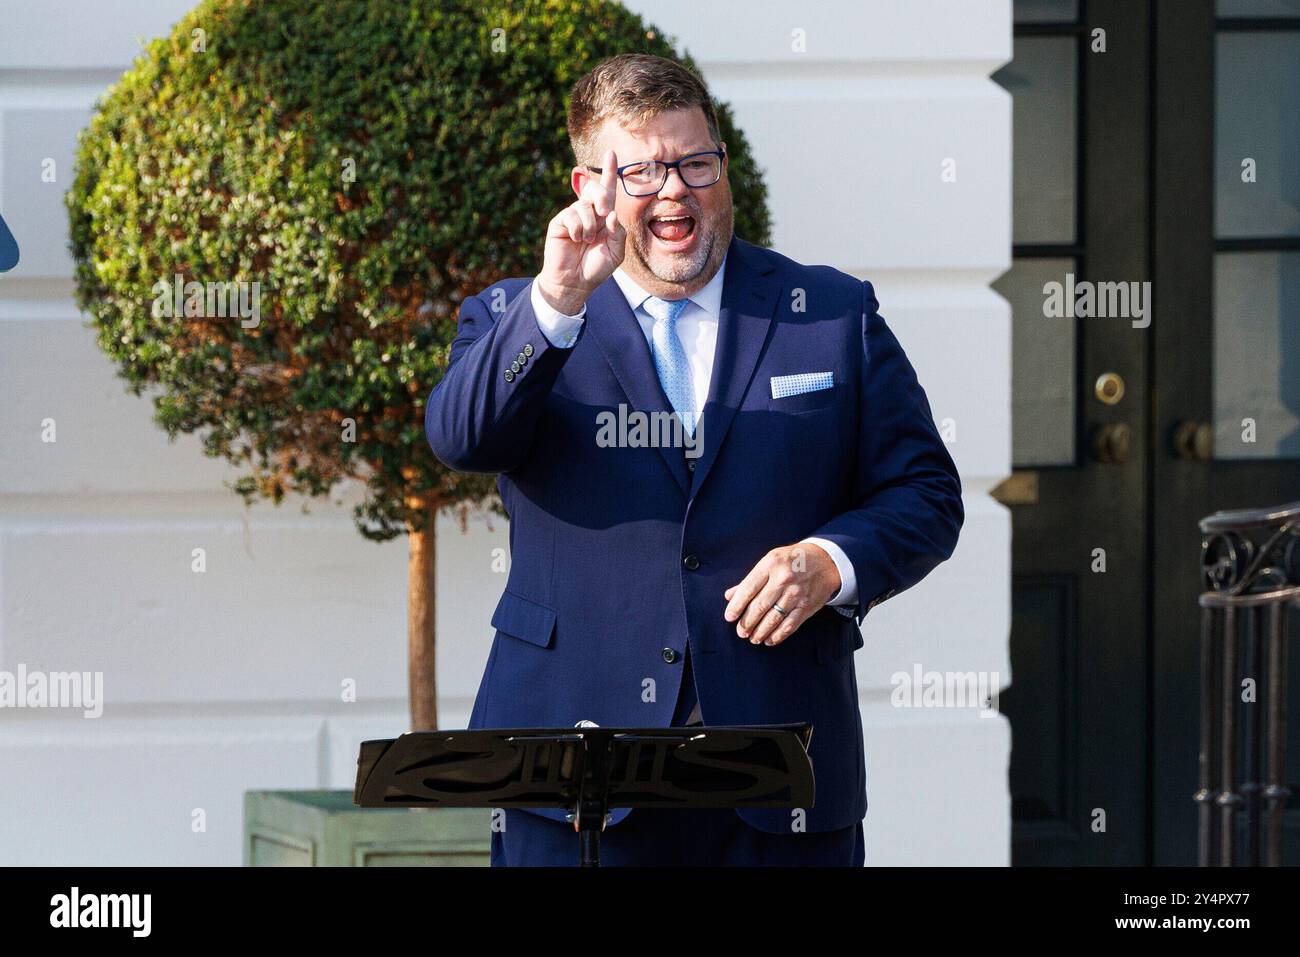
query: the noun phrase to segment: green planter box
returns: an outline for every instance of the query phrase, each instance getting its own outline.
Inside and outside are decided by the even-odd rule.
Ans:
[[[245,793],[243,862],[245,866],[489,866],[491,808],[360,808],[353,805],[351,790],[297,790],[293,791],[250,791]]]

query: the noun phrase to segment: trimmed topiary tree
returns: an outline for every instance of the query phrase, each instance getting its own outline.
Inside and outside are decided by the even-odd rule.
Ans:
[[[436,729],[434,630],[434,516],[445,508],[495,507],[492,478],[448,471],[433,457],[423,434],[424,401],[445,370],[460,301],[503,277],[537,273],[548,219],[573,199],[568,183],[572,157],[565,128],[568,89],[603,58],[628,51],[678,56],[666,38],[615,2],[574,0],[204,0],[164,38],[154,40],[105,96],[80,140],[75,181],[68,195],[78,303],[91,317],[100,344],[135,394],[151,389],[157,422],[171,435],[199,432],[205,452],[247,470],[231,487],[245,499],[324,495],[345,478],[364,481],[367,495],[354,514],[360,533],[376,542],[409,535],[409,674],[412,730]],[[738,235],[764,245],[770,232],[762,178],[728,109],[719,103],[717,116],[728,147]]]

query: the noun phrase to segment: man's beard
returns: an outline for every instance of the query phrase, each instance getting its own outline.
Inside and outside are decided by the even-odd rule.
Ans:
[[[632,252],[649,273],[664,282],[681,285],[687,284],[696,278],[712,263],[719,238],[725,234],[729,242],[733,217],[732,210],[728,207],[719,212],[714,222],[706,223],[699,211],[691,210],[689,214],[695,219],[700,236],[693,249],[685,254],[670,254],[652,248],[654,238],[649,228],[649,220],[643,220],[638,230],[629,236]]]

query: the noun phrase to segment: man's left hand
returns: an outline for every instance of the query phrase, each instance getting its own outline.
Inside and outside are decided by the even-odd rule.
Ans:
[[[727,621],[737,621],[737,634],[755,644],[778,645],[796,631],[802,623],[817,612],[840,591],[841,580],[837,567],[827,552],[816,544],[802,542],[794,545],[774,549],[765,555],[739,584],[727,589],[723,596],[730,601],[723,615]],[[785,614],[774,609],[778,604]]]

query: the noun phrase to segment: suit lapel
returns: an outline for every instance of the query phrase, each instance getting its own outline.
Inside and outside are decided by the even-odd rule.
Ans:
[[[709,392],[698,433],[704,445],[698,460],[689,494],[691,498],[698,492],[717,458],[730,427],[748,389],[771,326],[771,319],[781,290],[778,282],[771,276],[772,268],[755,254],[755,247],[733,236],[727,257],[719,319],[718,337]]]
[[[647,341],[639,323],[616,281],[611,276],[593,292],[588,303],[588,331],[596,340],[628,400],[630,409],[650,413],[661,412],[670,414],[673,410],[659,382]],[[661,446],[658,450],[684,494],[690,490],[690,475],[681,449]]]
[[[693,474],[688,470],[682,448],[659,447],[659,452],[684,494],[694,497],[713,465],[748,388],[770,329],[771,320],[781,289],[771,274],[773,268],[754,253],[755,247],[733,236],[727,255],[717,341],[708,397],[696,432],[704,444]],[[588,304],[589,328],[634,411],[672,413],[672,408],[660,384],[646,337],[616,281],[611,276],[592,293]]]

